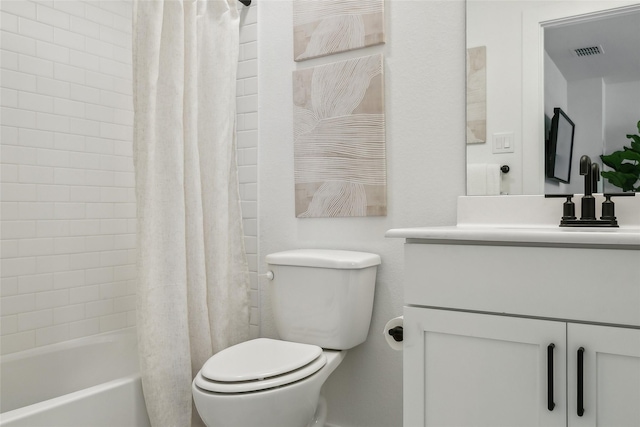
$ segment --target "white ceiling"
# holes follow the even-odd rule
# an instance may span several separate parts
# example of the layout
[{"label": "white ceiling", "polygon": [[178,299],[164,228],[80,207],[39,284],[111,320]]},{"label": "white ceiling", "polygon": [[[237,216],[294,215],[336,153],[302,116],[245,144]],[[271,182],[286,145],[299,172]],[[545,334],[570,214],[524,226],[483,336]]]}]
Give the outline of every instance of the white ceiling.
[{"label": "white ceiling", "polygon": [[[552,27],[544,28],[545,49],[567,81],[601,77],[608,83],[635,81],[640,81],[640,11],[633,11],[626,14]],[[573,49],[588,47],[600,45],[605,54],[580,57],[573,54]]]}]

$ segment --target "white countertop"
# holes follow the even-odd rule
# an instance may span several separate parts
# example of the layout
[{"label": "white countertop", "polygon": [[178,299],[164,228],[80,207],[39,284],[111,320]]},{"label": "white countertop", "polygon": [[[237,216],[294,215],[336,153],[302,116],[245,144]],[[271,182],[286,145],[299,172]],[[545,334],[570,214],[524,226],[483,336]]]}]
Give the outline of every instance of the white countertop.
[{"label": "white countertop", "polygon": [[[543,196],[500,196],[476,197],[462,196],[458,198],[457,226],[400,228],[389,230],[385,237],[422,240],[426,243],[442,243],[447,241],[451,243],[484,244],[504,244],[540,246],[546,245],[559,246],[601,246],[629,249],[640,249],[640,197],[627,197],[615,199],[619,228],[595,227],[559,227],[563,199],[547,199]],[[601,209],[602,195],[596,195],[598,216]],[[574,201],[579,204],[579,194]]]},{"label": "white countertop", "polygon": [[600,228],[583,228],[535,226],[521,227],[511,225],[503,227],[497,226],[482,226],[462,225],[460,226],[428,227],[401,228],[388,230],[385,237],[435,241],[451,241],[451,243],[480,243],[495,244],[499,243],[531,245],[545,245],[612,246],[628,249],[640,249],[640,227]]}]

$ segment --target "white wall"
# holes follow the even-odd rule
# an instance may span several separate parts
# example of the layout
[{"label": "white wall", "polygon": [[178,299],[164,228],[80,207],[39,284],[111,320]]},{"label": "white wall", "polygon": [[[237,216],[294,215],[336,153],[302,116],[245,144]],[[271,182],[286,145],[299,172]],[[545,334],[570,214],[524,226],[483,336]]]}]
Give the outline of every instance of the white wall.
[{"label": "white wall", "polygon": [[630,146],[630,141],[625,135],[638,133],[637,124],[640,119],[640,80],[630,82],[610,83],[605,86],[605,153],[609,154],[617,150],[621,150],[623,146]]},{"label": "white wall", "polygon": [[[2,0],[0,8],[2,17],[2,158],[2,224],[1,345],[3,354],[135,325],[135,203],[131,129],[133,122],[131,76],[131,1],[61,1]],[[238,3],[241,12],[240,56],[237,87],[238,139],[237,153],[245,239],[252,283],[251,300],[251,335],[259,336],[257,180],[258,109],[257,90],[257,11],[255,5],[248,9]]]},{"label": "white wall", "polygon": [[[342,426],[390,427],[402,425],[402,353],[391,350],[384,341],[382,331],[387,320],[402,313],[403,297],[403,241],[384,238],[385,231],[395,227],[448,225],[455,224],[456,198],[465,192],[465,6],[463,1],[429,1],[389,0],[385,3],[387,41],[385,45],[296,64],[292,58],[292,6],[290,0],[260,0],[259,15],[259,173],[260,269],[265,272],[264,254],[287,249],[309,247],[349,249],[379,253],[382,259],[377,282],[372,324],[368,340],[350,351],[343,363],[326,384],[330,423]],[[291,72],[296,69],[381,51],[385,58],[385,98],[387,135],[388,217],[325,219],[295,219],[294,203]],[[276,337],[266,281],[261,281],[261,336]]]},{"label": "white wall", "polygon": [[[510,166],[510,172],[502,177],[502,190],[512,194],[522,194],[523,189],[522,176],[522,111],[518,106],[522,105],[522,56],[513,54],[522,50],[522,11],[531,6],[531,2],[515,1],[490,1],[474,0],[467,2],[468,17],[466,23],[467,47],[486,46],[487,116],[487,143],[467,144],[467,155],[468,163],[497,163]],[[493,153],[493,133],[514,133],[514,153]],[[496,31],[487,31],[492,28]]]},{"label": "white wall", "polygon": [[[610,83],[605,86],[604,103],[605,101],[604,112],[605,117],[604,132],[604,154],[610,154],[618,150],[622,150],[624,146],[630,146],[630,140],[625,136],[628,134],[639,134],[637,124],[640,119],[640,80],[630,82]],[[610,184],[608,181],[604,180],[604,191],[609,192],[619,192],[621,189]],[[605,166],[605,171],[610,169]]]},{"label": "white wall", "polygon": [[556,65],[545,51],[544,58],[544,114],[551,120],[554,114],[554,108],[559,107],[564,111],[568,111],[568,102],[567,98],[568,94],[567,84],[566,80]]},{"label": "white wall", "polygon": [[595,163],[602,164],[599,157],[603,152],[604,106],[604,85],[601,78],[585,79],[568,83],[568,115],[575,123],[574,147],[570,182],[567,186],[566,191],[575,194],[584,192],[584,177],[579,174],[579,164],[581,156],[586,155]]},{"label": "white wall", "polygon": [[62,1],[1,1],[2,25],[2,354],[135,325],[135,201],[131,143],[133,121],[131,79],[131,7],[129,2]]},{"label": "white wall", "polygon": [[[554,115],[554,109],[558,107],[568,114],[568,97],[567,81],[549,55],[545,51],[544,56],[544,100],[545,128],[550,127],[552,119]],[[545,194],[559,194],[568,193],[571,191],[566,191],[566,184],[550,179],[545,178]],[[545,138],[549,137],[548,133]]]},{"label": "white wall", "polygon": [[240,50],[237,79],[237,151],[238,173],[245,239],[244,240],[250,274],[251,286],[251,301],[250,334],[254,338],[259,336],[259,297],[257,273],[258,269],[258,210],[257,206],[258,188],[258,86],[258,72],[257,13],[258,1],[253,1],[250,7],[245,7],[238,1],[238,6],[240,13]]}]

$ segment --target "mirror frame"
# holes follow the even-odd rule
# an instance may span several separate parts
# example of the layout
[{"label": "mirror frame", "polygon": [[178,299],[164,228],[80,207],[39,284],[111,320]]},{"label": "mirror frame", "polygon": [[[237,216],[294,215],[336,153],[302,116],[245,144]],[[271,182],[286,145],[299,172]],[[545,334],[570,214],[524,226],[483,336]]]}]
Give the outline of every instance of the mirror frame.
[{"label": "mirror frame", "polygon": [[566,24],[640,10],[640,3],[636,1],[620,1],[609,1],[605,4],[581,1],[564,1],[557,4],[551,4],[546,7],[529,9],[523,13],[522,54],[522,84],[523,90],[522,123],[522,195],[537,195],[544,194],[545,171],[544,76],[544,28],[549,26]]}]

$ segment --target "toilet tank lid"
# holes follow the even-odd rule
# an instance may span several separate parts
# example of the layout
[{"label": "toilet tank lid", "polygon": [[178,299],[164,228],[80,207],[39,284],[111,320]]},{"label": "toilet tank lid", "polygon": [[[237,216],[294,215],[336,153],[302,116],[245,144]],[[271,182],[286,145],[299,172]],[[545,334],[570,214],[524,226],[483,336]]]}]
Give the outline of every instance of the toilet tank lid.
[{"label": "toilet tank lid", "polygon": [[381,264],[381,259],[379,255],[370,253],[342,250],[312,249],[297,249],[269,254],[266,257],[267,264],[276,265],[302,266],[309,267],[343,269],[361,269]]}]

